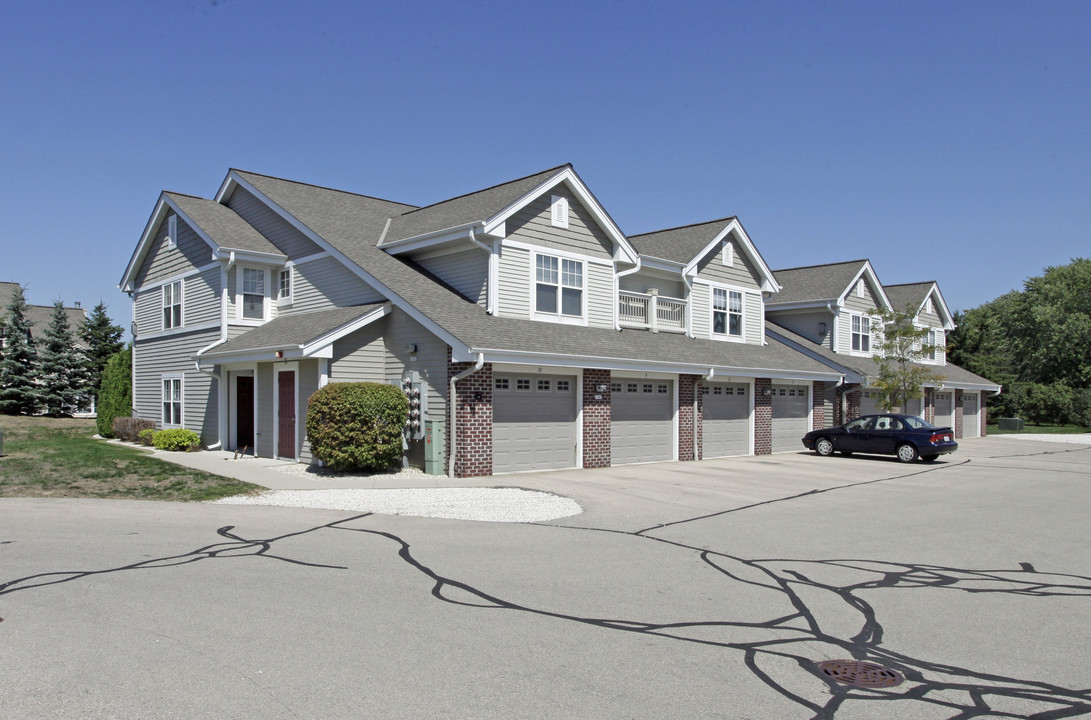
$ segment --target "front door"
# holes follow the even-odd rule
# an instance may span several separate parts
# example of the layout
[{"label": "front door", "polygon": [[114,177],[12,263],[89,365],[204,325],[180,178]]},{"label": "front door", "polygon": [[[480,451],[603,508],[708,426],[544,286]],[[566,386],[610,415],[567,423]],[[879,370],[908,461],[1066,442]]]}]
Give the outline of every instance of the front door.
[{"label": "front door", "polygon": [[254,378],[250,376],[238,376],[236,380],[236,450],[242,450],[246,448],[254,449]]},{"label": "front door", "polygon": [[295,458],[296,415],[295,382],[295,371],[282,371],[277,373],[278,395],[278,410],[277,457]]}]

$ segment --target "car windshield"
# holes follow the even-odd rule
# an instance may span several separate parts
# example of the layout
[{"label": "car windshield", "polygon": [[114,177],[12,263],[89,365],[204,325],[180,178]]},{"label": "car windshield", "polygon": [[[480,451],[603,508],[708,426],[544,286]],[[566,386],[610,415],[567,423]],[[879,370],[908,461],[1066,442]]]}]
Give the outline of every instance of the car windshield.
[{"label": "car windshield", "polygon": [[920,417],[914,416],[905,416],[903,419],[910,427],[915,429],[936,427]]},{"label": "car windshield", "polygon": [[875,420],[875,416],[867,416],[858,418],[844,425],[844,429],[848,431],[853,431],[870,430],[874,427]]}]

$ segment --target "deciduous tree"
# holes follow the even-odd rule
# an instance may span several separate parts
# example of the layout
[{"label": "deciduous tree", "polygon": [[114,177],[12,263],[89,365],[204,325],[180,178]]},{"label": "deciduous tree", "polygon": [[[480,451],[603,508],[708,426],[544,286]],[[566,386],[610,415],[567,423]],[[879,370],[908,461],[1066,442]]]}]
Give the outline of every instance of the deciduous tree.
[{"label": "deciduous tree", "polygon": [[924,357],[929,329],[914,326],[911,312],[888,311],[874,313],[882,330],[881,340],[872,348],[878,352],[873,357],[880,367],[877,376],[870,379],[870,384],[881,391],[880,403],[887,411],[906,407],[909,400],[920,396],[922,388],[925,384],[942,382],[942,377],[921,363]]}]

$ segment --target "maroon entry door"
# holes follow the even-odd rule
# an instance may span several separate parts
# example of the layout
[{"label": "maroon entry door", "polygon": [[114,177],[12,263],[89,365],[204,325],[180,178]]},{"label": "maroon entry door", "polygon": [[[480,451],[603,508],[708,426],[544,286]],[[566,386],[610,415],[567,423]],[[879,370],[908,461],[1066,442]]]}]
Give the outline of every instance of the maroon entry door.
[{"label": "maroon entry door", "polygon": [[236,380],[236,449],[254,448],[254,378],[250,376],[239,376]]},{"label": "maroon entry door", "polygon": [[277,373],[278,393],[278,434],[277,455],[281,457],[294,458],[296,453],[295,444],[296,431],[295,398],[295,371],[283,371]]}]

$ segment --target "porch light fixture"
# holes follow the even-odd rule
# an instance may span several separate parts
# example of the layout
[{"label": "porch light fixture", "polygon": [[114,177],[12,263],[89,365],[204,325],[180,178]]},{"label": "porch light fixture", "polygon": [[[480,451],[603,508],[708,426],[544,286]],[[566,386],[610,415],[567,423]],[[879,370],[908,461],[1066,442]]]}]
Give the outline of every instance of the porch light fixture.
[{"label": "porch light fixture", "polygon": [[137,335],[137,323],[138,322],[134,321],[131,324],[131,333],[135,338]]},{"label": "porch light fixture", "polygon": [[275,352],[275,356],[278,360],[279,359],[283,358],[283,351],[279,350]]}]

